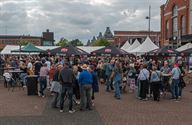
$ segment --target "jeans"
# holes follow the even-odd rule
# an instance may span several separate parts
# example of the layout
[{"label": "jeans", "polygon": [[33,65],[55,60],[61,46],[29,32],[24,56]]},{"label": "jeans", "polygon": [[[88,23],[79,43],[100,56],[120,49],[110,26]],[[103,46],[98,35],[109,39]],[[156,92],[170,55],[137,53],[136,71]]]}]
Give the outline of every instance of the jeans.
[{"label": "jeans", "polygon": [[172,92],[171,90],[172,94],[172,98],[174,98],[178,99],[179,93],[179,84],[180,80],[178,79],[173,79],[172,81],[171,88]]},{"label": "jeans", "polygon": [[27,73],[22,73],[21,72],[20,77],[23,83],[23,85],[26,85],[26,80],[27,82],[26,77],[27,79]]},{"label": "jeans", "polygon": [[115,96],[116,98],[120,98],[120,81],[116,81],[114,82],[115,92]]},{"label": "jeans", "polygon": [[106,91],[109,91],[109,88],[111,88],[111,90],[114,90],[112,82],[109,80],[109,76],[106,76]]},{"label": "jeans", "polygon": [[73,87],[72,86],[68,86],[62,85],[62,89],[60,99],[60,109],[63,110],[64,104],[64,98],[66,97],[66,93],[68,95],[69,103],[69,110],[72,110],[73,104],[72,100],[73,94]]},{"label": "jeans", "polygon": [[53,97],[51,105],[53,108],[56,108],[59,101],[59,93],[57,92],[52,93],[54,94]]},{"label": "jeans", "polygon": [[87,109],[86,108],[90,109],[91,107],[91,94],[92,90],[91,92],[92,88],[92,85],[80,85],[80,108],[83,110]]},{"label": "jeans", "polygon": [[40,83],[40,93],[43,97],[44,93],[45,88],[46,90],[47,84],[46,77],[40,77],[39,81]]}]

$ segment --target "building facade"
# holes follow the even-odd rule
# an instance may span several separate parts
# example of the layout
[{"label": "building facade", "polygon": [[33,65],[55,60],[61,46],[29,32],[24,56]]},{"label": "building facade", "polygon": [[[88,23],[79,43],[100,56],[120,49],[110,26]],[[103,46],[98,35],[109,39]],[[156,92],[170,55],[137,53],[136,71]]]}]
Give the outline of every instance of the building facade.
[{"label": "building facade", "polygon": [[[149,32],[147,31],[114,31],[114,40],[116,43],[123,44],[128,40],[130,43],[131,45],[137,38],[138,40],[138,41],[142,43],[146,38],[148,35],[149,37]],[[159,45],[160,36],[160,32],[156,32],[152,31],[150,33],[150,37],[153,42],[157,45]]]},{"label": "building facade", "polygon": [[20,45],[26,42],[29,43],[31,43],[36,46],[50,46],[54,45],[54,34],[53,32],[49,32],[49,30],[46,30],[48,31],[42,33],[42,36],[37,36],[23,35],[19,36],[9,35],[0,35],[0,47],[2,48],[6,46],[7,45]]},{"label": "building facade", "polygon": [[192,4],[192,0],[167,0],[165,4],[161,6],[161,37],[160,44],[161,46],[170,45],[176,48],[177,47],[178,47],[192,41]]}]

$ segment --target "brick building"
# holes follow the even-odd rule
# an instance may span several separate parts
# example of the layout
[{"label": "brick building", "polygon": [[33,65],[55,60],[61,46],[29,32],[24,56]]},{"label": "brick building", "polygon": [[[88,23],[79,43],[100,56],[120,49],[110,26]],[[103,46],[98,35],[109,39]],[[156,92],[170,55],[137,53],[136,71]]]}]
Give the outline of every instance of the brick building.
[{"label": "brick building", "polygon": [[168,45],[172,45],[173,47],[177,47],[192,41],[192,0],[167,0],[167,2],[163,5],[161,7],[161,40],[160,44],[161,46]]},{"label": "brick building", "polygon": [[54,34],[53,32],[49,32],[49,30],[46,30],[48,31],[42,33],[42,36],[37,36],[23,35],[19,36],[13,35],[0,35],[0,46],[1,48],[6,46],[7,45],[18,45],[22,42],[29,42],[37,46],[49,46],[54,45]]},{"label": "brick building", "polygon": [[[138,41],[142,43],[146,38],[149,34],[149,32],[147,31],[114,31],[114,41],[117,43],[121,42],[120,43],[122,44],[126,42],[127,40],[132,44],[135,40],[136,39],[140,40]],[[160,36],[160,32],[151,31],[150,33],[150,37],[153,42],[158,45],[159,44]]]}]

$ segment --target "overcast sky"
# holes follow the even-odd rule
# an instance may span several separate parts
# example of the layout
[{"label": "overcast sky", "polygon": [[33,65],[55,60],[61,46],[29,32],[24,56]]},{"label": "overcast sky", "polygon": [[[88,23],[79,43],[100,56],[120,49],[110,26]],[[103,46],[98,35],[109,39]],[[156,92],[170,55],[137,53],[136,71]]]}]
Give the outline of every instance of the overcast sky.
[{"label": "overcast sky", "polygon": [[69,40],[78,38],[86,43],[88,39],[92,39],[93,36],[97,36],[99,32],[104,32],[108,25],[112,31],[117,30],[129,31],[132,30],[148,30],[148,23],[145,18],[148,14],[148,7],[150,3],[152,7],[152,14],[151,29],[156,31],[160,29],[160,5],[164,4],[167,0],[0,0],[0,34],[16,35],[27,34],[38,36],[41,36],[41,33],[47,29],[49,29],[55,33],[55,39],[58,40],[62,37],[69,39]]}]

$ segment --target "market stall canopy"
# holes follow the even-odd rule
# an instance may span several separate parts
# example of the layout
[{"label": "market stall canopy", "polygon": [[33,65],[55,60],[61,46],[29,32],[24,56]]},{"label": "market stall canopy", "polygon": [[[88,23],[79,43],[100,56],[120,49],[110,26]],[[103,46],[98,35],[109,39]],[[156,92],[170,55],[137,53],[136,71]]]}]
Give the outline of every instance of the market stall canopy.
[{"label": "market stall canopy", "polygon": [[125,51],[116,47],[109,45],[111,46],[108,46],[104,48],[102,48],[98,50],[91,52],[92,55],[103,56],[117,56],[130,55]]},{"label": "market stall canopy", "polygon": [[158,46],[153,43],[149,37],[147,37],[145,41],[138,47],[135,49],[129,52],[132,53],[146,53],[159,48]]},{"label": "market stall canopy", "polygon": [[127,49],[131,46],[128,40],[126,43],[125,41],[125,44],[120,48],[126,51],[126,49]]},{"label": "market stall canopy", "polygon": [[90,54],[90,53],[94,51],[105,47],[106,46],[77,46],[77,48],[78,48],[85,51],[86,52]]},{"label": "market stall canopy", "polygon": [[185,50],[181,52],[181,55],[190,56],[192,56],[192,48]]},{"label": "market stall canopy", "polygon": [[186,50],[192,48],[192,43],[188,43],[176,49],[177,51],[181,52]]},{"label": "market stall canopy", "polygon": [[29,53],[33,53],[37,52],[37,53],[45,51],[43,50],[38,48],[33,45],[34,44],[28,43],[27,45],[21,48],[21,50],[19,49],[10,51],[13,52],[20,52]]},{"label": "market stall canopy", "polygon": [[126,49],[124,49],[127,53],[128,51],[128,53],[136,48],[141,45],[139,41],[136,39],[130,47]]},{"label": "market stall canopy", "polygon": [[180,53],[176,50],[172,48],[169,47],[171,46],[164,46],[164,47],[157,49],[151,51],[147,53],[147,55],[154,56],[178,56]]},{"label": "market stall canopy", "polygon": [[81,49],[78,48],[71,45],[69,45],[65,47],[61,47],[54,49],[53,49],[47,52],[52,55],[57,55],[72,56],[79,56],[84,55],[88,55],[90,54],[86,52]]},{"label": "market stall canopy", "polygon": [[[10,52],[13,50],[18,50],[19,48],[19,46],[17,45],[6,45],[0,53],[0,54],[5,55],[11,55],[9,54],[14,55],[19,55],[17,54],[25,55],[29,53],[25,53],[21,52],[22,53],[14,52]],[[36,46],[36,47],[45,51],[47,50],[51,50],[59,47],[61,46]],[[30,53],[31,55],[36,54],[40,54],[38,53]],[[23,47],[25,46],[20,46]]]}]

